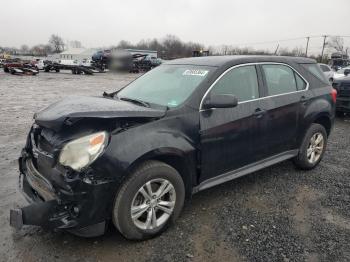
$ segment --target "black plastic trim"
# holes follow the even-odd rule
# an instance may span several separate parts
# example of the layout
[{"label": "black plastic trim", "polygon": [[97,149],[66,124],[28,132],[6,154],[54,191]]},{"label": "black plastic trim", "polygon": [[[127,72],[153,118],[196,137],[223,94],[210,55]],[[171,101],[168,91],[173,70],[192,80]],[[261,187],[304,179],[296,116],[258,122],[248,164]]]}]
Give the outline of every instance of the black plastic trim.
[{"label": "black plastic trim", "polygon": [[192,192],[193,194],[205,189],[218,185],[237,178],[254,172],[264,168],[278,163],[283,161],[294,157],[298,154],[298,150],[291,150],[279,154],[254,163],[250,164],[238,169],[224,173],[224,174],[208,179],[204,181],[197,186],[193,188]]}]

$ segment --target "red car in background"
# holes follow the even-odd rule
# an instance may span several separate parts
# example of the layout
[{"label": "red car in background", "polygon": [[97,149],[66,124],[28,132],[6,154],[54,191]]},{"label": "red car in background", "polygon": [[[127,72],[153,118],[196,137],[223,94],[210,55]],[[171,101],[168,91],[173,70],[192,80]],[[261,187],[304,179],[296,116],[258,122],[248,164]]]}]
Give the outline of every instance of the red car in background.
[{"label": "red car in background", "polygon": [[10,59],[6,60],[3,64],[4,72],[19,75],[35,75],[39,73],[36,67],[31,64],[30,62],[26,62],[17,58],[15,59]]}]

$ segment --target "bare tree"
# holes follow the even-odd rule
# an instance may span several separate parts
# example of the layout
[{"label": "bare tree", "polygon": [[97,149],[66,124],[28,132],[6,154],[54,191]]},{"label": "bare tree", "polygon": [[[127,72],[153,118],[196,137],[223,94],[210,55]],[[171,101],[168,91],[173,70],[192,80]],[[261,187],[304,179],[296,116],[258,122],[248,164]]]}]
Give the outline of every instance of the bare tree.
[{"label": "bare tree", "polygon": [[168,35],[163,39],[162,44],[166,52],[167,57],[170,58],[175,58],[182,57],[183,55],[183,44],[182,42],[177,36],[173,35]]},{"label": "bare tree", "polygon": [[82,45],[80,41],[74,40],[72,41],[70,41],[69,44],[72,48],[82,48]]},{"label": "bare tree", "polygon": [[227,55],[229,52],[230,46],[226,45],[222,45],[221,48],[221,52],[223,55]]},{"label": "bare tree", "polygon": [[28,45],[23,44],[22,46],[21,44],[20,50],[21,54],[26,55],[27,53],[28,55],[29,49]]},{"label": "bare tree", "polygon": [[49,40],[49,43],[53,48],[56,53],[59,53],[64,50],[64,42],[62,38],[60,36],[52,34]]},{"label": "bare tree", "polygon": [[338,36],[333,36],[335,37],[331,37],[329,41],[327,43],[328,48],[329,48],[338,52],[343,53],[344,51],[344,40],[343,38]]},{"label": "bare tree", "polygon": [[51,54],[54,52],[54,51],[51,46],[52,45],[47,44],[45,45],[43,45],[43,49],[44,49],[46,55]]},{"label": "bare tree", "polygon": [[134,48],[134,47],[130,42],[123,40],[121,40],[117,46],[117,48],[122,49]]},{"label": "bare tree", "polygon": [[296,47],[291,50],[287,48],[280,48],[280,51],[279,49],[278,55],[285,56],[303,56],[305,55],[304,50],[302,47]]},{"label": "bare tree", "polygon": [[46,56],[51,53],[53,53],[53,50],[51,46],[49,45],[39,44],[34,46],[29,50],[29,52],[30,54],[36,56]]}]

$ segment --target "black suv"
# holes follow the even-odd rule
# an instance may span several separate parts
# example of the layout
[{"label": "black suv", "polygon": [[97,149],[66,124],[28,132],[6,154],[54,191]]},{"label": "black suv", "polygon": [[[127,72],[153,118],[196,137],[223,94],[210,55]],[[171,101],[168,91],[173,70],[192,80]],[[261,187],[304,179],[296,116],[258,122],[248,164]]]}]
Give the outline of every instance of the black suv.
[{"label": "black suv", "polygon": [[34,116],[35,121],[29,133],[27,142],[19,160],[21,190],[32,204],[24,208],[10,210],[10,224],[19,229],[23,224],[38,225],[51,229],[64,229],[81,236],[95,236],[103,233],[110,220],[127,239],[146,239],[161,232],[178,217],[185,201],[194,193],[291,158],[300,169],[312,169],[321,161],[334,120],[336,94],[313,59],[264,56],[222,56],[174,60],[162,65],[137,79],[119,91],[98,97],[70,97],[51,105]]}]

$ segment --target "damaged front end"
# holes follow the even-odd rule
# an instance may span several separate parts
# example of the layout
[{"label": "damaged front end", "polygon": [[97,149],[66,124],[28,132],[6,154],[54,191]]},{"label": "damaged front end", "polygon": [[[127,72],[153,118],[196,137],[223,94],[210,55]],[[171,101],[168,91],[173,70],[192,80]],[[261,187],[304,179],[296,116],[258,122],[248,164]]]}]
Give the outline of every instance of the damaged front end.
[{"label": "damaged front end", "polygon": [[35,122],[30,131],[24,148],[19,159],[20,181],[20,189],[31,204],[27,207],[10,210],[10,224],[16,228],[20,228],[24,225],[35,225],[50,229],[59,230],[64,229],[81,236],[96,236],[104,233],[107,222],[110,220],[116,191],[125,175],[125,168],[128,164],[118,160],[113,154],[113,150],[107,150],[111,137],[132,127],[160,118],[165,114],[166,108],[162,107],[157,109],[133,104],[134,103],[102,97],[82,97],[72,96],[51,105],[34,116]]},{"label": "damaged front end", "polygon": [[61,148],[62,141],[53,134],[50,130],[34,125],[29,133],[26,145],[21,154],[19,161],[20,176],[19,185],[21,191],[31,205],[18,209],[14,209],[10,211],[10,225],[18,229],[25,225],[33,225],[40,226],[47,229],[60,230],[67,230],[77,235],[88,237],[100,235],[104,233],[111,206],[110,199],[113,199],[112,193],[115,189],[116,183],[110,178],[99,175],[98,168],[88,167],[81,171],[77,171],[63,166],[58,163],[58,155]]}]

